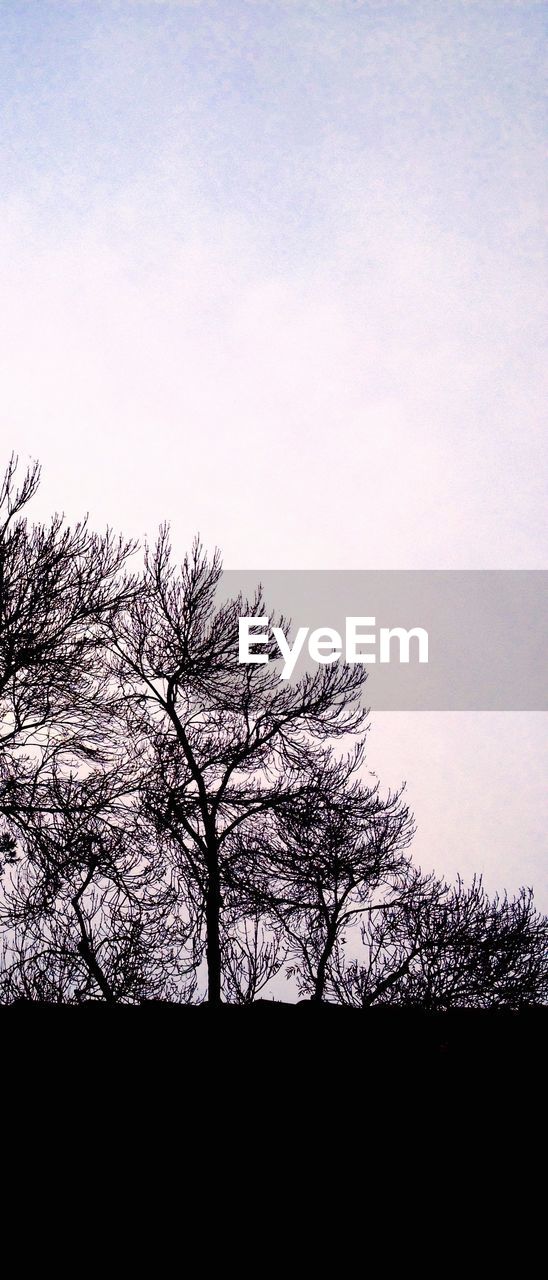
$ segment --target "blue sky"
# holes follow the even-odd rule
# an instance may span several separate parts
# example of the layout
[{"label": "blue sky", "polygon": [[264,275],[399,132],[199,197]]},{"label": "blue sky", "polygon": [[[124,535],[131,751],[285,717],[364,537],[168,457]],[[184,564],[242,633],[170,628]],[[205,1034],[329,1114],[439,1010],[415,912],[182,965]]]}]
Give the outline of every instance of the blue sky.
[{"label": "blue sky", "polygon": [[[355,185],[368,197],[376,182],[389,176],[394,200],[412,201],[414,214],[488,243],[512,236],[516,203],[542,198],[543,56],[547,14],[541,4],[432,2],[428,3],[229,3],[46,3],[9,3],[2,5],[0,69],[4,107],[4,191],[37,193],[45,213],[57,198],[76,214],[107,194],[114,195],[149,173],[169,196],[190,167],[198,196],[249,217],[268,240],[282,233],[290,251],[301,254],[310,241],[324,249],[337,205],[336,184]],[[531,208],[531,234],[538,242]]]},{"label": "blue sky", "polygon": [[[472,2],[204,2],[5,3],[0,6],[0,377],[0,432],[3,449],[41,458],[45,474],[36,514],[57,508],[140,535],[169,518],[176,550],[183,554],[197,530],[235,568],[540,568],[546,565],[546,325],[545,6],[538,3]],[[447,871],[490,868],[497,883],[538,880],[547,820],[542,801],[543,718],[506,716],[377,718],[372,730],[373,765],[388,784],[407,776],[419,823],[418,857]]]},{"label": "blue sky", "polygon": [[[542,328],[545,318],[542,230],[546,195],[542,82],[544,9],[535,3],[221,3],[6,3],[0,9],[2,111],[0,228],[5,259],[7,420],[44,457],[69,430],[81,453],[87,431],[131,468],[136,504],[123,512],[141,531],[144,508],[155,519],[177,503],[174,487],[146,458],[148,437],[185,460],[193,496],[205,457],[218,471],[198,508],[190,498],[182,539],[198,521],[207,539],[220,541],[231,564],[242,563],[248,542],[238,536],[223,482],[229,453],[242,477],[260,432],[264,466],[255,458],[258,487],[274,476],[288,512],[287,538],[261,531],[260,504],[244,480],[259,562],[338,563],[317,525],[327,499],[326,462],[351,511],[368,498],[367,542],[354,552],[355,526],[340,520],[341,559],[385,565],[534,566],[544,562],[541,408],[544,398]],[[121,495],[107,476],[105,502],[99,501],[90,465],[82,476],[68,439],[57,462],[69,479],[100,518],[109,518]],[[34,368],[35,403],[22,368],[29,359]]]}]

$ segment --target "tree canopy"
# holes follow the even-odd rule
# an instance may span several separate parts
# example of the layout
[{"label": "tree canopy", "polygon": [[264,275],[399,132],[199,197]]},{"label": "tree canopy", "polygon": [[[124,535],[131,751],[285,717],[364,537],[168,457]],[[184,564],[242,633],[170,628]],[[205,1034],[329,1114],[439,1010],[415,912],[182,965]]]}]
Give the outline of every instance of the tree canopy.
[{"label": "tree canopy", "polygon": [[531,889],[489,897],[479,877],[453,886],[413,864],[414,823],[403,789],[383,791],[364,770],[367,729],[364,667],[339,663],[281,682],[273,662],[249,665],[238,663],[238,619],[269,613],[259,585],[254,599],[223,599],[220,555],[208,556],[198,540],[180,566],[174,562],[166,526],[138,562],[136,545],[111,533],[92,533],[85,519],[72,528],[58,514],[47,524],[29,524],[26,512],[40,479],[34,464],[17,485],[17,459],[10,459],[0,493],[0,926],[2,937],[0,1000],[139,1002],[144,999],[249,1003],[285,974],[293,979],[301,996],[362,1007],[386,1002],[439,1010],[457,1005],[511,1007],[547,1001],[547,920],[536,911]]}]

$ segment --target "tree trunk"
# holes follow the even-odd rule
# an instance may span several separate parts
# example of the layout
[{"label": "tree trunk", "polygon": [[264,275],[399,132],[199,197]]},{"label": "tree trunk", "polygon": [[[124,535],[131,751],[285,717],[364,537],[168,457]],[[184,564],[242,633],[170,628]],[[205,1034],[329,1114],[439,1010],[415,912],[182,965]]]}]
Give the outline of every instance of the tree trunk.
[{"label": "tree trunk", "polygon": [[107,1003],[114,1004],[115,1000],[112,990],[98,962],[87,937],[83,937],[81,941],[77,944],[77,949],[86,964],[91,975],[95,980],[101,991]]},{"label": "tree trunk", "polygon": [[314,989],[312,1000],[316,1002],[322,1002],[324,997],[327,973],[327,965],[332,953],[336,938],[336,929],[329,929],[327,935],[325,945],[318,964]]},{"label": "tree trunk", "polygon": [[219,868],[217,848],[210,852],[208,860],[208,883],[206,901],[206,922],[207,936],[206,949],[208,980],[208,1004],[218,1006],[222,1003],[221,996],[221,958],[220,935],[220,914],[221,902]]},{"label": "tree trunk", "polygon": [[92,881],[97,864],[97,858],[93,856],[90,860],[90,866],[87,874],[77,893],[72,897],[71,901],[77,918],[81,936],[81,940],[77,945],[77,949],[84,961],[90,974],[94,978],[108,1004],[115,1003],[114,995],[109,983],[99,964],[93,947],[91,938],[88,934],[85,918],[80,906],[80,900]]}]

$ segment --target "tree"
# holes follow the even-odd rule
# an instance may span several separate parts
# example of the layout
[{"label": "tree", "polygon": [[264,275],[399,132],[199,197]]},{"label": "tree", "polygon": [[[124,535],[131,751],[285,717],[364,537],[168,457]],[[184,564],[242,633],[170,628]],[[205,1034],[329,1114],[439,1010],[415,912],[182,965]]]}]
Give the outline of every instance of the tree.
[{"label": "tree", "polygon": [[548,918],[535,911],[532,890],[522,888],[512,900],[506,894],[489,897],[479,876],[467,888],[459,878],[455,887],[432,875],[424,878],[416,871],[409,891],[381,915],[367,918],[360,929],[367,962],[354,959],[348,964],[339,956],[332,986],[339,1001],[362,1008],[378,1002],[405,1005],[436,1011],[457,1007],[502,1007],[515,1009],[528,1004],[545,1003],[548,996]]},{"label": "tree", "polygon": [[95,768],[82,777],[62,771],[55,772],[48,786],[48,800],[27,825],[20,858],[12,862],[0,912],[6,936],[3,974],[0,980],[6,999],[21,994],[35,998],[73,1002],[93,997],[111,1004],[161,996],[186,999],[195,985],[192,943],[193,922],[183,922],[180,911],[175,912],[175,891],[134,805],[135,780],[122,759],[107,768]]},{"label": "tree", "polygon": [[46,525],[29,526],[23,513],[38,486],[39,468],[33,465],[17,488],[13,458],[0,489],[0,864],[4,965],[0,977],[2,999],[135,1001],[151,998],[191,999],[205,955],[210,1003],[251,1001],[283,967],[296,976],[300,991],[318,1002],[329,998],[359,1007],[386,1002],[439,1010],[457,1005],[518,1007],[548,999],[547,920],[536,912],[531,891],[489,898],[480,879],[453,887],[414,866],[408,853],[414,825],[401,790],[384,796],[361,777],[367,726],[362,700],[366,668],[335,663],[291,682],[280,679],[280,653],[273,639],[264,665],[239,663],[238,618],[268,614],[260,588],[252,601],[223,598],[220,556],[207,557],[198,542],[179,569],[173,563],[165,527],[153,549],[147,548],[139,579],[126,572],[133,543],[90,532],[85,521],[70,529],[59,515]]},{"label": "tree", "polygon": [[323,666],[292,684],[280,680],[276,664],[252,665],[238,663],[238,617],[266,612],[260,591],[252,602],[236,599],[219,603],[221,564],[217,553],[210,562],[197,542],[178,573],[172,563],[168,535],[163,529],[153,552],[147,551],[141,592],[111,621],[111,646],[127,711],[129,733],[147,754],[147,769],[142,788],[143,809],[164,839],[168,837],[186,898],[205,932],[209,1001],[215,1005],[221,1001],[223,913],[227,910],[234,924],[234,887],[253,875],[244,840],[237,838],[260,816],[307,793],[315,761],[332,759],[334,740],[360,733],[366,713],[359,700],[367,673],[360,666]]},{"label": "tree", "polygon": [[[17,458],[11,457],[0,490],[0,816],[4,821],[0,837],[0,855],[8,874],[7,897],[1,905],[9,953],[32,963],[38,986],[49,983],[55,949],[60,965],[59,990],[68,990],[73,979],[75,955],[106,997],[113,994],[98,962],[86,923],[86,902],[93,892],[97,904],[97,882],[104,856],[91,849],[92,827],[80,831],[80,851],[75,854],[74,824],[97,816],[90,798],[105,789],[105,764],[119,753],[119,726],[103,648],[103,625],[136,591],[136,581],[126,574],[126,563],[135,545],[108,532],[101,536],[90,531],[85,520],[70,528],[58,514],[47,524],[28,524],[24,511],[36,492],[41,474],[38,464],[31,465],[17,486]],[[69,911],[62,887],[73,877]],[[46,957],[41,979],[36,956]],[[136,938],[135,899],[131,930]],[[129,931],[130,925],[126,902],[124,914]],[[12,986],[17,967],[11,967]]]},{"label": "tree", "polygon": [[320,1002],[332,988],[330,974],[333,958],[347,942],[350,931],[366,916],[387,910],[390,903],[404,895],[409,877],[409,862],[405,852],[413,836],[413,821],[399,791],[381,798],[378,784],[368,788],[361,780],[349,778],[347,769],[330,764],[312,775],[309,790],[276,808],[259,837],[262,850],[257,856],[260,871],[262,900],[268,903],[274,922],[283,929],[291,962],[290,974],[296,977],[300,992]]},{"label": "tree", "polygon": [[122,571],[135,546],[107,531],[102,537],[89,531],[85,520],[71,529],[58,514],[47,524],[29,526],[22,512],[36,492],[41,474],[38,464],[31,465],[18,488],[16,484],[17,459],[12,456],[0,488],[0,814],[20,831],[40,801],[40,788],[60,761],[93,760],[108,741],[110,708],[99,626],[128,600],[136,586]]},{"label": "tree", "polygon": [[221,947],[223,982],[223,993],[231,1003],[251,1004],[268,983],[280,972],[287,958],[287,949],[282,929],[265,918],[263,903],[258,903],[243,916],[241,901],[237,899],[232,921],[229,913],[224,913]]}]

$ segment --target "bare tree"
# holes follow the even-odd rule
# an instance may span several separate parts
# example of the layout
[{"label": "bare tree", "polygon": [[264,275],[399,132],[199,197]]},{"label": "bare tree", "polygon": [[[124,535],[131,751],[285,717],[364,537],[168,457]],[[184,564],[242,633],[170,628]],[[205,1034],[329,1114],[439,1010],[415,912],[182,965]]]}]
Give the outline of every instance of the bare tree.
[{"label": "bare tree", "polygon": [[329,763],[311,774],[309,790],[290,803],[281,805],[268,817],[259,836],[260,849],[256,858],[260,880],[260,893],[274,921],[283,931],[290,961],[289,975],[296,978],[300,992],[320,1002],[333,988],[329,977],[333,958],[364,916],[385,911],[389,902],[401,899],[409,877],[409,861],[405,853],[413,835],[413,822],[400,791],[381,797],[378,784],[370,788],[353,776],[347,765]]},{"label": "bare tree", "polygon": [[237,902],[233,920],[228,912],[223,922],[222,953],[223,990],[229,1002],[244,1004],[252,1003],[258,995],[281,970],[287,957],[287,948],[281,927],[272,926],[265,918],[263,910],[258,905],[252,914],[242,917],[241,903]]},{"label": "bare tree", "polygon": [[47,799],[26,826],[19,858],[13,858],[0,903],[0,919],[4,934],[4,970],[0,986],[13,996],[14,990],[41,999],[47,991],[67,1001],[99,998],[111,1004],[155,997],[186,998],[195,985],[195,960],[192,940],[193,922],[183,920],[169,874],[161,864],[158,849],[138,820],[134,797],[134,780],[119,760],[114,768],[95,768],[82,777],[56,770],[48,785]]},{"label": "bare tree", "polygon": [[402,1004],[435,1011],[456,1007],[505,1007],[515,1009],[528,1004],[545,1003],[548,996],[548,918],[535,911],[532,890],[523,888],[512,900],[505,895],[489,898],[478,876],[467,888],[459,878],[455,887],[433,876],[423,878],[417,871],[408,893],[381,915],[368,918],[360,929],[366,960],[355,958],[349,962],[339,953],[332,983],[339,1001],[360,1007],[381,1003]]},{"label": "bare tree", "polygon": [[48,523],[30,526],[22,513],[38,488],[40,473],[37,463],[28,470],[18,488],[16,481],[17,459],[12,457],[0,488],[0,815],[21,827],[38,801],[38,792],[56,760],[93,759],[108,741],[109,700],[100,635],[101,626],[134,592],[136,583],[124,575],[124,566],[135,546],[107,531],[103,537],[90,532],[85,521],[70,529],[58,515]]},{"label": "bare tree", "polygon": [[367,672],[363,666],[325,665],[293,682],[280,680],[278,647],[263,648],[268,664],[241,664],[238,652],[238,620],[268,613],[260,588],[253,600],[223,599],[219,554],[208,559],[198,542],[179,569],[173,563],[166,528],[146,554],[140,579],[128,576],[126,563],[135,546],[108,533],[99,537],[83,521],[69,529],[61,516],[31,527],[23,514],[39,483],[39,468],[31,466],[18,488],[13,458],[0,488],[0,918],[3,954],[0,994],[6,999],[135,1001],[150,998],[191,999],[205,955],[209,1001],[249,1003],[284,966],[313,1001],[331,998],[360,1007],[391,1002],[441,1010],[455,1005],[515,1007],[548,999],[547,920],[536,912],[531,891],[489,898],[480,879],[453,887],[413,866],[408,851],[414,827],[401,790],[384,797],[359,777],[367,729],[361,697]]},{"label": "bare tree", "polygon": [[111,639],[133,739],[145,744],[150,759],[143,789],[143,806],[164,837],[169,836],[175,861],[187,893],[202,910],[208,973],[208,998],[214,1005],[222,1000],[222,920],[226,894],[246,877],[241,857],[246,843],[233,838],[258,816],[307,791],[314,760],[332,754],[334,740],[359,733],[366,713],[359,700],[366,674],[363,667],[324,666],[293,684],[280,680],[275,663],[248,665],[238,663],[238,617],[266,611],[260,592],[252,602],[237,599],[219,603],[221,565],[217,554],[210,562],[197,544],[178,572],[172,563],[168,535],[164,528],[154,551],[147,553],[142,592],[112,624]]}]

